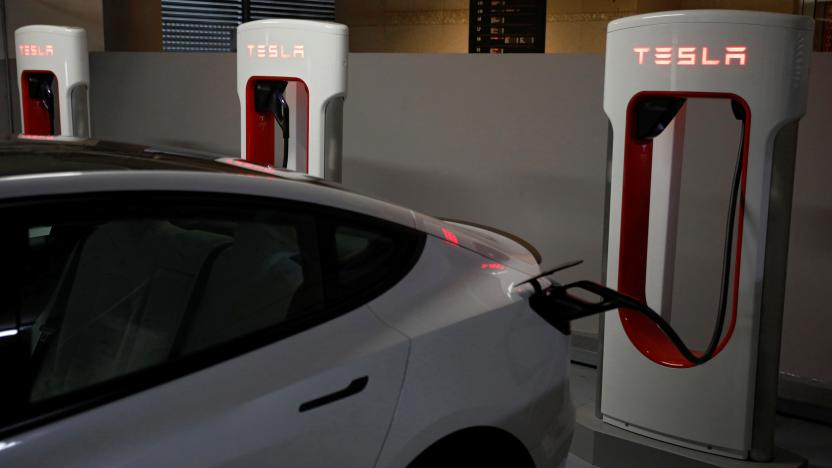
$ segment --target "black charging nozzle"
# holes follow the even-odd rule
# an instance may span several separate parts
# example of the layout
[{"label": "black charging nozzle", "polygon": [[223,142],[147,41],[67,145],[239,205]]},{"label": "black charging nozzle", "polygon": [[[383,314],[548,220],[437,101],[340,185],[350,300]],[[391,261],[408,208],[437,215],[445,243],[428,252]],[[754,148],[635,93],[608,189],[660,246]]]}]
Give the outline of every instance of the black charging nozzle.
[{"label": "black charging nozzle", "polygon": [[618,309],[628,309],[641,313],[655,323],[685,358],[694,365],[701,364],[711,359],[713,355],[697,355],[689,349],[668,322],[646,304],[637,299],[591,281],[583,280],[561,285],[551,280],[541,281],[546,277],[556,272],[582,263],[582,260],[568,263],[543,273],[518,284],[517,287],[527,283],[533,287],[534,291],[529,298],[529,305],[537,314],[566,336],[571,333],[570,321]]},{"label": "black charging nozzle", "polygon": [[[534,291],[529,298],[529,302],[532,309],[551,325],[567,336],[571,333],[571,321],[619,308],[639,308],[643,305],[637,300],[613,290],[590,281],[579,281],[567,284],[561,284],[553,281],[547,277],[556,273],[582,264],[582,259],[565,263],[519,283],[515,287],[529,284]],[[574,293],[583,291],[583,298]]]},{"label": "black charging nozzle", "polygon": [[635,134],[634,136],[637,141],[653,139],[664,131],[685,103],[686,99],[681,97],[661,96],[653,96],[649,98],[639,100],[636,104],[636,124],[634,128]]},{"label": "black charging nozzle", "polygon": [[55,77],[50,73],[30,73],[27,78],[28,92],[28,97],[38,101],[40,105],[48,112],[50,121],[50,134],[55,134],[55,98],[53,90],[53,86]]},{"label": "black charging nozzle", "polygon": [[285,91],[289,81],[281,80],[260,80],[255,84],[254,95],[254,103],[255,111],[261,113],[271,113],[282,130],[283,144],[283,162],[282,167],[286,168],[288,164],[288,145],[290,130],[289,106],[285,97]]}]

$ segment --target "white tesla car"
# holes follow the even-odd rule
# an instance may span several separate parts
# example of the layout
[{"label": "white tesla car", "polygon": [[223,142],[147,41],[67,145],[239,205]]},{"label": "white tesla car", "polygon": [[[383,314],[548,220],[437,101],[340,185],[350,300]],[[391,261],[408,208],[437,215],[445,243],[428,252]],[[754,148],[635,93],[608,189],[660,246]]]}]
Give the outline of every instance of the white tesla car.
[{"label": "white tesla car", "polygon": [[570,445],[574,414],[568,390],[568,338],[535,313],[512,287],[540,272],[534,251],[508,236],[479,227],[445,222],[298,174],[268,169],[242,161],[115,144],[23,141],[0,144],[0,259],[0,358],[3,364],[0,421],[0,467],[178,466],[385,467],[424,466],[563,466]]}]

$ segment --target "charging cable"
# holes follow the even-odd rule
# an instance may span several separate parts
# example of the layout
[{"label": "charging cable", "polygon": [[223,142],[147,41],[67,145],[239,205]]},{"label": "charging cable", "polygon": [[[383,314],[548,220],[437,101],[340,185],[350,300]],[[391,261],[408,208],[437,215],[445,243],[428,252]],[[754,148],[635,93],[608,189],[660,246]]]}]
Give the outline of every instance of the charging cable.
[{"label": "charging cable", "polygon": [[[684,358],[692,365],[700,365],[712,359],[719,351],[728,304],[731,274],[731,264],[736,221],[736,215],[739,198],[745,148],[745,136],[747,121],[744,110],[737,102],[732,100],[732,108],[735,116],[742,121],[741,140],[733,176],[728,214],[726,222],[719,304],[716,322],[707,348],[701,353],[693,352],[664,318],[642,301],[611,289],[589,281],[580,281],[563,285],[544,279],[554,273],[581,263],[581,261],[567,263],[536,276],[517,285],[530,284],[533,290],[529,298],[530,306],[544,319],[565,334],[571,333],[570,321],[616,309],[628,309],[641,313],[655,324]],[[574,294],[575,290],[582,290],[600,298],[596,301],[588,301]]]}]

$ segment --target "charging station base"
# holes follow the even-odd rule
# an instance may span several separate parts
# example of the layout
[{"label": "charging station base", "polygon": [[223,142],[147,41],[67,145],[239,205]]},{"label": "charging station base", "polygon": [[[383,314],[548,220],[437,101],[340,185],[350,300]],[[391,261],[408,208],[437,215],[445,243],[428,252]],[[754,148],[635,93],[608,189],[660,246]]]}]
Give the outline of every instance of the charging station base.
[{"label": "charging station base", "polygon": [[808,466],[806,459],[794,453],[777,448],[773,460],[766,463],[744,460],[736,460],[677,446],[632,433],[605,423],[596,418],[594,404],[590,403],[576,409],[576,422],[571,451],[574,455],[600,468],[664,468],[668,467],[683,468],[804,468]]}]

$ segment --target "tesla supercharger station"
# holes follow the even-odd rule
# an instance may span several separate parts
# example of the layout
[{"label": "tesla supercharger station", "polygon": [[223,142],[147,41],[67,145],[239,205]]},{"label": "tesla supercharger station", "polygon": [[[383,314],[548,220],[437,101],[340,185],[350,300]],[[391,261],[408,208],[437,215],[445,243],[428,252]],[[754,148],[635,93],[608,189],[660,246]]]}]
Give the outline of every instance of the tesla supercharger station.
[{"label": "tesla supercharger station", "polygon": [[622,309],[603,318],[603,348],[599,414],[606,423],[665,442],[740,459],[768,460],[772,455],[777,378],[797,125],[806,108],[808,66],[812,41],[813,21],[806,17],[756,12],[699,10],[656,13],[615,20],[608,25],[605,78],[604,109],[611,123],[606,274],[607,286],[639,299],[666,317],[670,312],[672,290],[693,286],[673,283],[674,255],[682,162],[698,154],[684,154],[685,103],[693,99],[722,100],[741,125],[732,189],[735,217],[727,232],[723,274],[724,315],[708,348],[714,358],[698,365],[684,358],[653,323],[636,312]]},{"label": "tesla supercharger station", "polygon": [[241,24],[237,30],[237,89],[241,107],[241,157],[255,163],[306,172],[314,176],[336,181],[341,180],[341,149],[343,104],[346,93],[348,30],[345,25],[330,22],[284,19],[268,19]]},{"label": "tesla supercharger station", "polygon": [[45,25],[29,25],[15,30],[16,58],[21,107],[22,133],[26,135],[54,135],[78,137],[90,137],[89,103],[88,98],[89,76],[88,56],[86,32],[83,28]]}]

